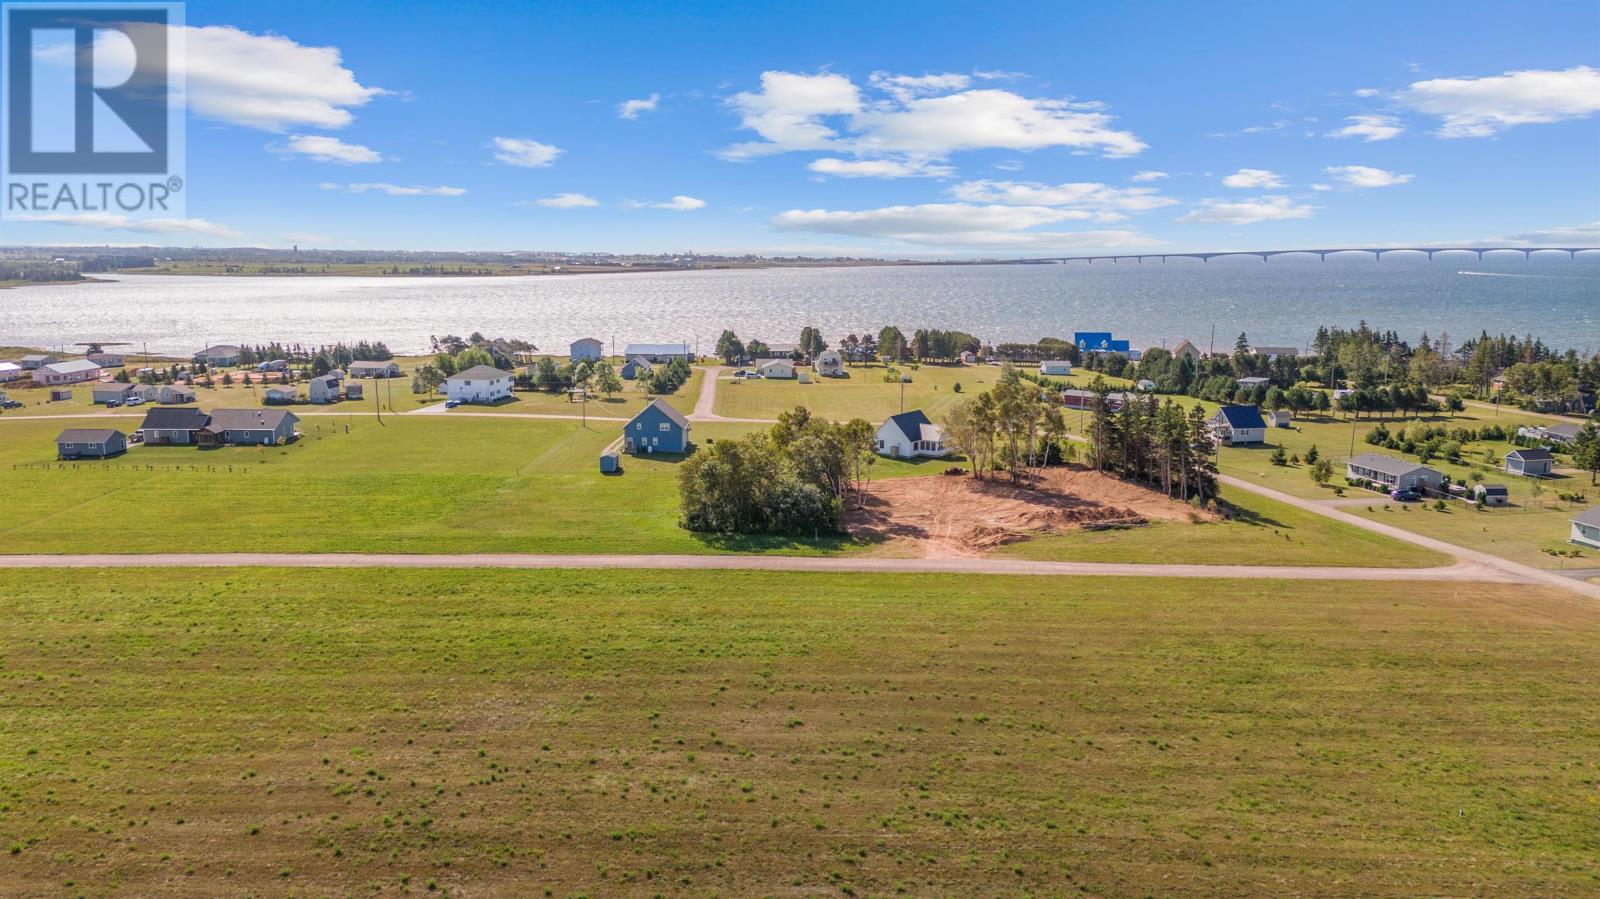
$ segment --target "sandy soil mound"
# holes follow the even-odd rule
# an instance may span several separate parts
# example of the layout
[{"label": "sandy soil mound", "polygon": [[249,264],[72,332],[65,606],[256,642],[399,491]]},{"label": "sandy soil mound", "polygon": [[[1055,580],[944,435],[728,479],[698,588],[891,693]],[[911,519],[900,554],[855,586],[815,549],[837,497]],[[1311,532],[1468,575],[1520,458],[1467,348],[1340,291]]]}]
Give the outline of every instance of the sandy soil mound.
[{"label": "sandy soil mound", "polygon": [[850,512],[846,520],[852,534],[879,538],[891,544],[908,544],[916,554],[926,558],[965,558],[979,556],[996,547],[1037,535],[1087,527],[1139,526],[1152,521],[1192,521],[1208,516],[1147,488],[1092,471],[1064,468],[1048,470],[1031,484],[1020,486],[1001,480],[978,480],[965,476],[935,476],[885,480],[872,484],[864,508]]}]

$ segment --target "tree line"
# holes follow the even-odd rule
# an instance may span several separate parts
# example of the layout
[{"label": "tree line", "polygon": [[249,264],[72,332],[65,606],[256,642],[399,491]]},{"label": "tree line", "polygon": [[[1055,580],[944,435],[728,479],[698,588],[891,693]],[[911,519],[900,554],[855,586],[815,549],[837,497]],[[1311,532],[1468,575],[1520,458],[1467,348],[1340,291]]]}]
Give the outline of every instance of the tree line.
[{"label": "tree line", "polygon": [[841,425],[815,417],[804,406],[782,413],[773,428],[737,439],[717,440],[698,450],[680,465],[678,479],[682,511],[681,525],[691,531],[730,534],[814,534],[840,531],[847,502],[860,503],[870,476],[875,428],[860,418]]}]

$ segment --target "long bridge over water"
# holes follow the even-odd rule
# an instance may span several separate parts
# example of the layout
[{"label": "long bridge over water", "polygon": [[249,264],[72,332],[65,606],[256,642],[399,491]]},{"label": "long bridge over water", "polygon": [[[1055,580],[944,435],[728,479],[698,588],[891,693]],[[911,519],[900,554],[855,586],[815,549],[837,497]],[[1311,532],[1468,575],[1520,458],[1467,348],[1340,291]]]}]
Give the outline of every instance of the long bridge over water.
[{"label": "long bridge over water", "polygon": [[1248,256],[1259,257],[1265,262],[1271,257],[1287,255],[1316,255],[1324,262],[1329,255],[1348,253],[1372,254],[1377,261],[1386,253],[1422,253],[1431,261],[1436,253],[1474,253],[1480,261],[1485,253],[1506,252],[1522,253],[1528,259],[1535,253],[1566,252],[1572,260],[1581,252],[1600,252],[1600,247],[1486,247],[1354,247],[1252,251],[1233,251],[1186,253],[1160,253],[1034,258],[1012,261],[1020,263],[1053,263],[1110,261],[1114,263],[1130,260],[1142,263],[1147,260],[1196,259],[1206,263],[1214,258],[1234,256]]}]

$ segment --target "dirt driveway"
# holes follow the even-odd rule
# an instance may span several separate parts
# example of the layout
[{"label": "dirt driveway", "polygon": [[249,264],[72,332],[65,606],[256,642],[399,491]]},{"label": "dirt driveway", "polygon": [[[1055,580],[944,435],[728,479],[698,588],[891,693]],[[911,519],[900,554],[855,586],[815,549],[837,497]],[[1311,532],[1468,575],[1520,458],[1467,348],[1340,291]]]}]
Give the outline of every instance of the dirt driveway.
[{"label": "dirt driveway", "polygon": [[1031,486],[1017,486],[1003,480],[977,480],[967,476],[940,475],[879,481],[872,485],[863,509],[849,513],[846,520],[851,533],[881,537],[892,550],[930,559],[979,558],[995,547],[1034,536],[1086,527],[1138,526],[1154,521],[1211,521],[1211,516],[1146,488],[1092,471],[1058,467],[1047,471]]}]

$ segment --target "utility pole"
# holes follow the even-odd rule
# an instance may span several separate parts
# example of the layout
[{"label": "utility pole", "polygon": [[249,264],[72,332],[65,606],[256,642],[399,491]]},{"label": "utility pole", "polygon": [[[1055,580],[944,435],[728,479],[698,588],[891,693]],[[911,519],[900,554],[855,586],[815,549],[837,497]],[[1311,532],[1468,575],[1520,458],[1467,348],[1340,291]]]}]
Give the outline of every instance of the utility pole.
[{"label": "utility pole", "polygon": [[1210,341],[1208,347],[1208,355],[1214,355],[1215,335],[1215,323],[1211,327],[1211,332]]}]

